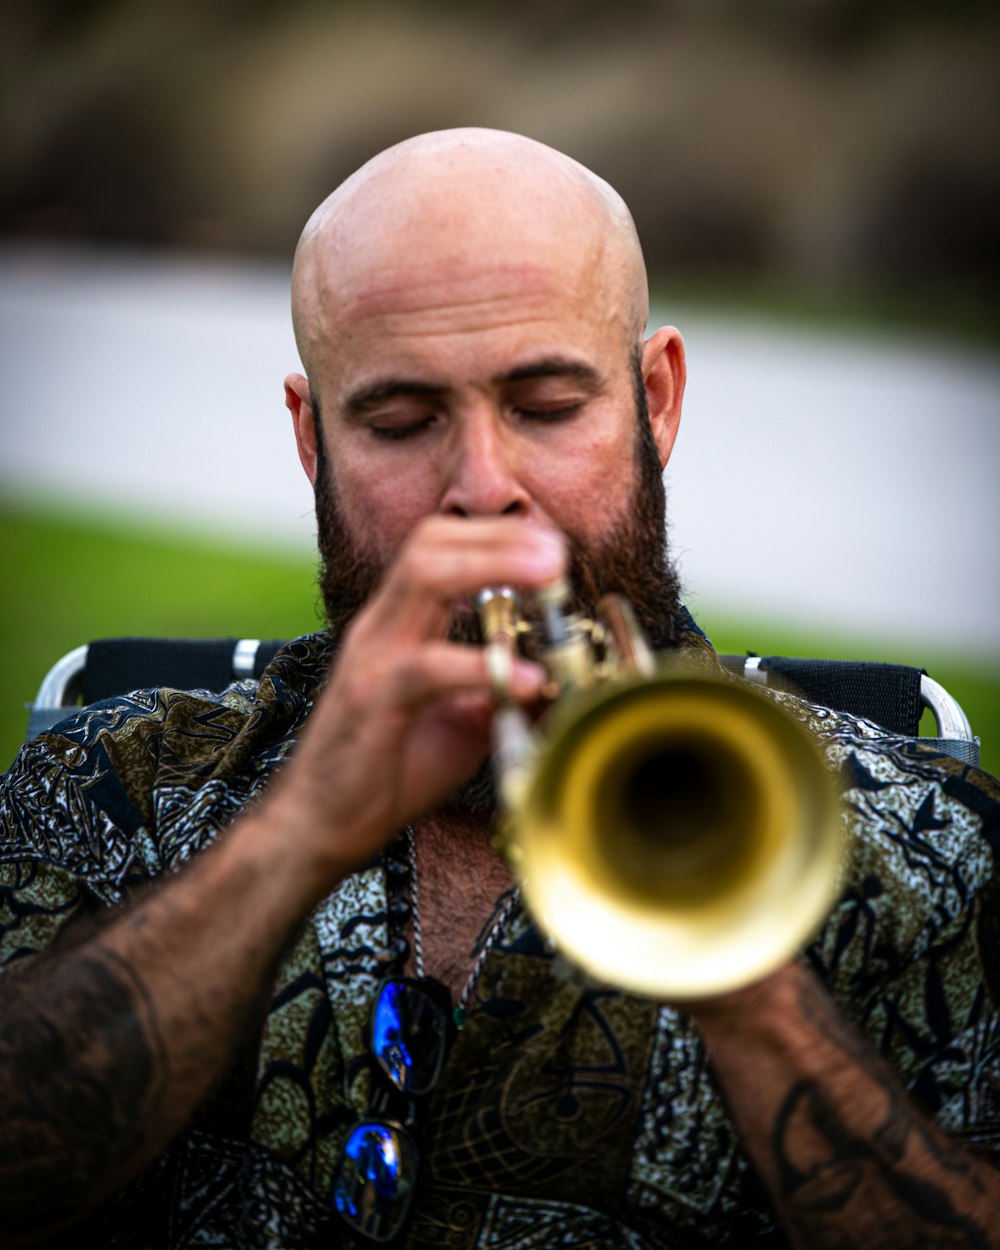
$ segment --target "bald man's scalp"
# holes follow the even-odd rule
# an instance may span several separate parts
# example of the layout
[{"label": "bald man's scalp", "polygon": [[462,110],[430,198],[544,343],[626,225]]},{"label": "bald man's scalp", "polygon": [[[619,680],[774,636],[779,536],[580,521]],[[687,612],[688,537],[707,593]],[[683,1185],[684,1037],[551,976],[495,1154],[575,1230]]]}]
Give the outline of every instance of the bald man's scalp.
[{"label": "bald man's scalp", "polygon": [[544,254],[546,240],[575,240],[578,265],[593,268],[610,323],[618,326],[630,351],[641,341],[648,316],[648,294],[645,267],[633,220],[623,200],[610,185],[572,158],[534,140],[508,132],[471,128],[434,132],[409,139],[378,154],[343,182],[311,215],[298,242],[293,266],[292,313],[295,337],[305,371],[311,377],[319,370],[320,359],[349,327],[350,294],[364,281],[377,281],[396,266],[420,263],[435,248],[458,263],[491,257],[520,256],[530,265],[532,248]]}]

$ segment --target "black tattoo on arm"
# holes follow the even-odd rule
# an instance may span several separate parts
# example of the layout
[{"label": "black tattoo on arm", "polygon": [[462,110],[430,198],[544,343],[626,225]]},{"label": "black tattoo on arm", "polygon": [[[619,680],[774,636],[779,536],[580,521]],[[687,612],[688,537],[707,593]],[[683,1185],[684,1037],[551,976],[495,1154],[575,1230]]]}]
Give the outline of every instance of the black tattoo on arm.
[{"label": "black tattoo on arm", "polygon": [[4,1236],[12,1238],[56,1228],[77,1216],[132,1170],[136,1158],[147,1154],[146,1127],[157,1119],[166,1081],[166,1062],[153,1011],[141,981],[121,958],[107,949],[96,953],[41,964],[27,976],[9,975],[0,980],[0,1120],[0,1209]]},{"label": "black tattoo on arm", "polygon": [[830,1250],[862,1245],[897,1250],[907,1246],[962,1250],[988,1250],[996,1244],[962,1199],[984,1199],[981,1167],[965,1149],[937,1133],[910,1102],[887,1067],[851,1031],[827,1005],[816,987],[803,990],[800,1004],[807,1019],[868,1079],[860,1116],[857,1091],[847,1096],[823,1078],[799,1079],[788,1090],[775,1117],[772,1146],[781,1204],[802,1245]]}]

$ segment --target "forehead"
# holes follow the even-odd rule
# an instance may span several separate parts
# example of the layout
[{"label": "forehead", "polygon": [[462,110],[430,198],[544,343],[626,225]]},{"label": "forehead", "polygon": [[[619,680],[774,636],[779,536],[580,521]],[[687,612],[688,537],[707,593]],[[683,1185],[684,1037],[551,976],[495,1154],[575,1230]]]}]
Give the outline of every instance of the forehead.
[{"label": "forehead", "polygon": [[394,258],[393,263],[362,267],[355,264],[336,281],[319,281],[311,365],[315,381],[322,390],[348,388],[371,372],[399,366],[426,371],[447,380],[460,374],[469,380],[503,371],[534,355],[568,355],[591,362],[620,348],[626,337],[626,312],[623,299],[615,293],[595,251],[572,254],[568,264],[558,248],[546,255],[444,254]]},{"label": "forehead", "polygon": [[503,309],[545,312],[546,307],[554,307],[569,289],[571,299],[581,285],[576,274],[561,274],[551,265],[484,258],[473,263],[455,258],[446,258],[434,263],[415,262],[407,265],[384,266],[327,295],[327,308],[332,320],[340,320],[348,327],[374,319],[388,328],[419,316],[434,321],[439,318],[461,317],[463,312],[474,317],[477,310],[489,305],[499,312]]}]

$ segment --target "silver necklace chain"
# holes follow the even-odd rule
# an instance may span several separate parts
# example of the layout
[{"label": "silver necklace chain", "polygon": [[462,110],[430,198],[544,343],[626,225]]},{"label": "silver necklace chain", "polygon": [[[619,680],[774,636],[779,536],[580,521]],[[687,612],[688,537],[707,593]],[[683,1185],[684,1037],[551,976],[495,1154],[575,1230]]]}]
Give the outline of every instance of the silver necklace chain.
[{"label": "silver necklace chain", "polygon": [[[491,951],[502,935],[519,901],[521,889],[517,885],[498,912],[482,944],[470,974],[459,996],[455,1009],[455,1018],[459,1028],[464,1021],[468,1002]],[[410,881],[410,894],[413,929],[414,964],[417,977],[425,977],[425,967],[419,899],[419,882],[414,829],[409,824],[406,828],[407,853]]]},{"label": "silver necklace chain", "polygon": [[415,972],[418,978],[425,977],[425,968],[419,895],[418,874],[414,831],[412,825],[407,825],[406,830],[407,856],[409,868],[409,887],[412,919]]}]

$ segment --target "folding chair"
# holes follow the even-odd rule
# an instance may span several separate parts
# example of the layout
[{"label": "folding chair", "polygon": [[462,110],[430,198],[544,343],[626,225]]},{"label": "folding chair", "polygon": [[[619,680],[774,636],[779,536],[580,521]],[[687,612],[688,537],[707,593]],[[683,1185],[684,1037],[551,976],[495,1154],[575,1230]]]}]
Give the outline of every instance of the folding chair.
[{"label": "folding chair", "polygon": [[283,644],[283,640],[123,637],[98,640],[73,649],[57,661],[43,679],[29,713],[27,738],[32,738],[71,714],[76,708],[138,689],[157,687],[219,691],[235,680],[259,677]]},{"label": "folding chair", "polygon": [[[880,662],[747,655],[720,655],[724,668],[751,681],[796,694],[809,701],[873,721],[889,733],[915,739],[977,767],[980,761],[980,740],[973,735],[968,719],[958,701],[940,684],[916,667]],[[920,718],[925,707],[930,710],[936,722],[937,737],[920,737]]]},{"label": "folding chair", "polygon": [[[99,640],[75,649],[56,662],[45,677],[29,710],[28,739],[70,715],[76,707],[133,690],[157,686],[218,691],[236,679],[259,677],[282,644],[282,640],[145,638],[124,637]],[[887,663],[747,655],[721,655],[720,660],[728,670],[752,681],[800,695],[808,700],[874,721],[889,733],[918,739],[921,714],[925,707],[931,710],[937,725],[937,737],[920,739],[934,748],[978,766],[980,741],[974,737],[962,707],[947,690],[919,668]]]}]

